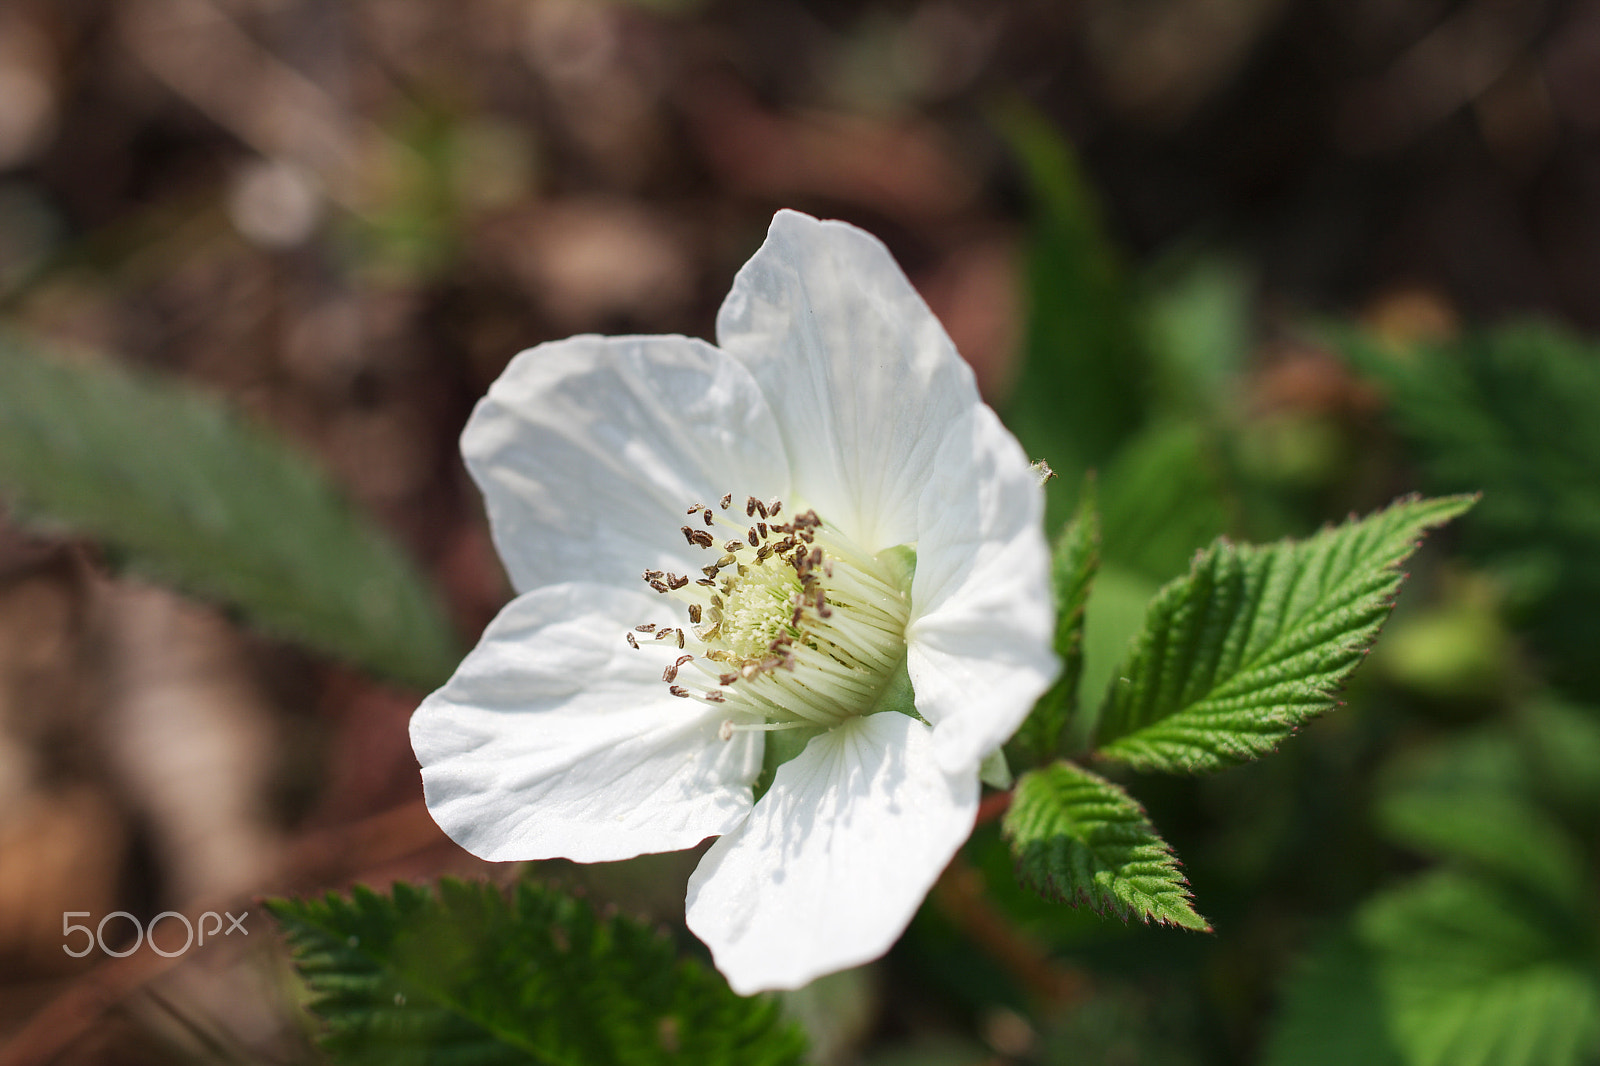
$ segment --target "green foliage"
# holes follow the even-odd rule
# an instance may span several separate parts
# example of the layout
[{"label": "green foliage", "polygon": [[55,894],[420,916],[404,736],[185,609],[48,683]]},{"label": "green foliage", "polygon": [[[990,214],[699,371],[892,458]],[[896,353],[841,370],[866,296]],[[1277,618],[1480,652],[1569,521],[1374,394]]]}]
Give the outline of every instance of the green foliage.
[{"label": "green foliage", "polygon": [[804,1042],[770,998],[740,998],[712,971],[692,960],[678,961],[670,939],[620,916],[598,921],[589,905],[530,882],[519,883],[510,902],[494,886],[445,880],[434,892],[400,883],[388,897],[357,886],[349,899],[276,900],[269,904],[294,949],[296,964],[312,992],[311,1008],[326,1021],[322,1045],[339,1064],[541,1064],[545,1066],[596,1066],[676,1063],[735,1066],[800,1063]]},{"label": "green foliage", "polygon": [[1052,561],[1052,581],[1057,617],[1053,648],[1062,661],[1062,672],[1052,687],[1042,696],[1013,740],[1013,748],[1032,763],[1044,763],[1060,754],[1068,722],[1076,711],[1078,690],[1083,668],[1083,640],[1085,609],[1099,561],[1100,531],[1093,480],[1088,480],[1080,496],[1077,513],[1055,542]]},{"label": "green foliage", "polygon": [[1462,874],[1443,871],[1373,899],[1360,910],[1351,926],[1315,953],[1291,987],[1265,1057],[1266,1066],[1343,1066],[1350,1063],[1402,1066],[1580,1066],[1600,1055],[1600,983],[1596,976],[1592,927],[1542,905],[1540,898]]},{"label": "green foliage", "polygon": [[1147,365],[1133,297],[1120,258],[1102,228],[1099,207],[1069,145],[1043,117],[1019,102],[996,112],[998,125],[1022,166],[1036,208],[1027,248],[1027,290],[1029,295],[1023,368],[1006,410],[1006,421],[1026,447],[1066,475],[1104,463],[1139,426],[1145,414]]},{"label": "green foliage", "polygon": [[1210,930],[1204,919],[1194,911],[1189,891],[1170,848],[1157,834],[1139,804],[1117,785],[1067,762],[1061,762],[1025,775],[1018,783],[1003,826],[1016,860],[1019,879],[1049,899],[1088,906],[1127,919],[1130,915],[1198,930]]},{"label": "green foliage", "polygon": [[1548,896],[1553,903],[1577,912],[1588,891],[1581,850],[1560,822],[1538,802],[1530,765],[1514,734],[1496,725],[1441,742],[1396,763],[1387,773],[1376,811],[1378,823],[1390,838],[1423,854],[1464,864],[1486,875]]},{"label": "green foliage", "polygon": [[1155,423],[1129,441],[1106,471],[1102,492],[1107,560],[1161,583],[1185,571],[1197,549],[1228,529],[1228,516],[1218,464],[1202,430],[1192,422]]},{"label": "green foliage", "polygon": [[1551,656],[1557,678],[1578,695],[1600,697],[1600,665],[1592,651],[1600,642],[1600,551],[1600,417],[1600,350],[1548,325],[1527,324],[1469,335],[1449,345],[1395,351],[1370,338],[1345,334],[1342,346],[1359,368],[1377,378],[1390,396],[1398,423],[1422,454],[1430,489],[1437,491],[1483,491],[1484,501],[1465,540],[1468,551],[1493,565],[1511,585],[1515,618],[1529,629],[1541,654]]},{"label": "green foliage", "polygon": [[0,493],[24,516],[48,520],[103,541],[134,568],[236,607],[262,627],[367,667],[379,674],[421,687],[436,685],[448,676],[458,658],[452,635],[433,595],[391,540],[345,501],[309,461],[204,395],[96,361],[50,358],[12,336],[0,335]]},{"label": "green foliage", "polygon": [[1430,500],[1406,499],[1361,521],[1353,520],[1303,541],[1283,541],[1264,547],[1215,542],[1197,557],[1189,574],[1166,585],[1149,608],[1144,625],[1100,712],[1096,730],[1099,754],[1143,768],[1174,772],[1207,770],[1265,755],[1301,723],[1334,706],[1334,693],[1363,658],[1388,614],[1403,577],[1397,566],[1416,548],[1421,533],[1465,511],[1474,501],[1467,496]]},{"label": "green foliage", "polygon": [[1251,300],[1254,282],[1240,264],[1219,258],[1189,258],[1159,264],[1143,285],[1143,331],[1160,376],[1162,407],[1169,411],[1202,414],[1216,414],[1226,406],[1252,343]]}]

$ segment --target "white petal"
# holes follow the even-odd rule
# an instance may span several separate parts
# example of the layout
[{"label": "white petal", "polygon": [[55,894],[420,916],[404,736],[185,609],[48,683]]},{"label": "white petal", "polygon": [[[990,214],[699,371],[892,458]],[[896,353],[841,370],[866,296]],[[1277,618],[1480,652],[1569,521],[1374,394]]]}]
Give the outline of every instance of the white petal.
[{"label": "white petal", "polygon": [[[703,551],[690,547],[679,529],[700,519],[684,515],[690,503],[713,506],[724,494],[770,496],[788,492],[788,463],[767,402],[745,368],[705,342],[677,336],[606,338],[586,335],[539,346],[518,355],[477,406],[461,438],[466,461],[485,496],[497,548],[517,591],[578,579],[634,588],[645,568],[693,572],[708,562]],[[728,530],[715,529],[719,541],[728,539]],[[742,505],[731,516],[744,519]]]},{"label": "white petal", "polygon": [[644,642],[641,651],[628,647],[624,634],[635,622],[659,616],[661,605],[652,595],[583,583],[544,587],[513,600],[498,616],[449,682],[423,702],[411,720],[411,740],[420,763],[428,809],[450,837],[479,857],[500,861],[563,857],[583,862],[608,861],[688,847],[737,825],[749,810],[762,750],[759,734],[742,732],[729,741],[718,739],[718,728],[727,715],[696,700],[672,697],[661,679],[662,668],[680,654],[674,642]]},{"label": "white petal", "polygon": [[840,221],[821,222],[796,212],[782,211],[774,218],[766,241],[739,273],[716,321],[719,345],[748,366],[772,404],[793,468],[794,490],[824,518],[871,552],[917,539],[917,502],[949,423],[979,400],[974,379],[938,322],[879,240]]},{"label": "white petal", "polygon": [[921,535],[912,592],[913,615],[907,627],[908,667],[918,712],[935,726],[934,740],[940,764],[949,770],[973,767],[1013,734],[1060,668],[1051,648],[1054,623],[1049,587],[1049,552],[1042,530],[1043,494],[1018,443],[987,407],[979,405],[948,434],[920,503]]},{"label": "white petal", "polygon": [[974,826],[979,788],[975,773],[948,775],[933,760],[930,729],[906,715],[889,712],[852,720],[812,740],[800,755],[779,767],[773,785],[743,825],[714,843],[689,881],[687,926],[711,948],[716,964],[738,993],[796,988],[821,975],[874,959],[884,953],[904,930],[923,898]]}]

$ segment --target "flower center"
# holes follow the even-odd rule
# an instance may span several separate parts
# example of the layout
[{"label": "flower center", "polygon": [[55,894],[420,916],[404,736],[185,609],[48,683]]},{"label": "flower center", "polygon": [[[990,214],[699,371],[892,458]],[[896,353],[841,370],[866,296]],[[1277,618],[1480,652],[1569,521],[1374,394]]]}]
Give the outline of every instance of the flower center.
[{"label": "flower center", "polygon": [[653,590],[683,602],[690,625],[647,623],[626,634],[629,644],[642,648],[640,634],[651,634],[648,642],[678,652],[662,673],[673,695],[726,705],[731,715],[722,728],[724,739],[739,730],[825,729],[854,716],[878,711],[904,668],[912,552],[902,546],[871,555],[862,551],[808,509],[785,520],[782,501],[747,498],[744,524],[732,520],[730,494],[715,508],[695,503],[681,532],[689,543],[711,554],[698,579],[647,569],[642,578]]}]

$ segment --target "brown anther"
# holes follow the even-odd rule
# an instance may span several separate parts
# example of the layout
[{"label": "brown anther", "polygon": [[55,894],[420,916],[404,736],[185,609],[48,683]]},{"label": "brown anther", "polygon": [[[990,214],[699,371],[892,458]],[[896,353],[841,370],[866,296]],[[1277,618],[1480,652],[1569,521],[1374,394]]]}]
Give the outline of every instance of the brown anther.
[{"label": "brown anther", "polygon": [[831,617],[833,612],[830,607],[826,604],[825,595],[825,590],[818,586],[815,592],[815,602],[817,611],[820,617],[825,619]]},{"label": "brown anther", "polygon": [[658,570],[645,570],[642,575],[643,579],[647,582],[654,580],[659,580],[664,576],[662,571]]},{"label": "brown anther", "polygon": [[723,546],[725,552],[732,553],[736,552],[742,549],[745,545],[744,541],[736,539],[729,539]]},{"label": "brown anther", "polygon": [[719,676],[718,683],[724,686],[732,686],[739,678],[738,673],[724,673]]},{"label": "brown anther", "polygon": [[632,632],[628,632],[624,634],[627,642],[630,646],[636,650],[640,647]]},{"label": "brown anther", "polygon": [[683,630],[680,628],[676,630],[677,636],[677,644],[680,650],[685,647],[685,636]]},{"label": "brown anther", "polygon": [[703,505],[699,503],[694,503],[686,510],[685,515],[691,515],[703,509]]},{"label": "brown anther", "polygon": [[813,548],[810,555],[810,567],[813,569],[820,568],[823,560],[823,553],[821,548]]},{"label": "brown anther", "polygon": [[762,545],[757,552],[756,558],[758,562],[764,562],[772,553],[772,548],[768,545]]},{"label": "brown anther", "polygon": [[657,627],[655,623],[647,623],[635,626],[635,631],[643,633],[653,633]]},{"label": "brown anther", "polygon": [[701,572],[708,578],[715,578],[719,572],[719,567],[715,564],[700,568]]},{"label": "brown anther", "polygon": [[725,695],[719,691],[715,690],[709,690],[705,695],[705,699],[710,702],[719,703],[726,702]]},{"label": "brown anther", "polygon": [[664,582],[657,580],[651,580],[647,584],[658,593],[665,593],[669,591],[668,587]]},{"label": "brown anther", "polygon": [[765,539],[768,535],[768,525],[764,522],[758,522],[755,528],[756,528],[761,539]]},{"label": "brown anther", "polygon": [[746,539],[751,547],[756,547],[759,543],[759,539],[755,527],[751,527],[748,531]]},{"label": "brown anther", "polygon": [[767,505],[758,500],[755,503],[755,508],[763,520],[772,517]]},{"label": "brown anther", "polygon": [[689,691],[678,685],[670,685],[669,690],[670,694],[678,697],[687,698],[692,694]]},{"label": "brown anther", "polygon": [[769,504],[763,517],[776,517],[780,512],[783,505],[781,500],[775,499]]},{"label": "brown anther", "polygon": [[692,624],[699,624],[702,617],[702,607],[698,604],[690,604],[688,607],[688,615]]},{"label": "brown anther", "polygon": [[747,517],[754,515],[759,503],[754,496],[747,497],[746,508]]},{"label": "brown anther", "polygon": [[796,604],[792,612],[790,623],[791,626],[798,627],[802,619],[803,613],[803,604]]},{"label": "brown anther", "polygon": [[692,656],[688,655],[684,655],[679,657],[675,662],[664,669],[662,680],[665,682],[670,682],[675,680],[678,672],[681,667],[692,660]]},{"label": "brown anther", "polygon": [[695,583],[698,585],[715,588],[716,586],[716,582],[708,578],[697,579]]},{"label": "brown anther", "polygon": [[706,526],[711,526],[713,523],[713,511],[709,508],[705,508],[702,513],[703,521]]},{"label": "brown anther", "polygon": [[673,632],[673,628],[669,627],[662,627],[655,635],[654,639],[658,641],[670,638]]},{"label": "brown anther", "polygon": [[689,578],[685,576],[678,576],[669,573],[667,576],[667,583],[669,587],[674,590],[682,588],[689,583]]},{"label": "brown anther", "polygon": [[714,542],[714,537],[709,533],[703,530],[698,530],[686,525],[680,530],[691,545],[702,547],[710,547]]},{"label": "brown anther", "polygon": [[720,502],[721,508],[725,510],[730,506],[732,499],[732,493],[723,496]]}]

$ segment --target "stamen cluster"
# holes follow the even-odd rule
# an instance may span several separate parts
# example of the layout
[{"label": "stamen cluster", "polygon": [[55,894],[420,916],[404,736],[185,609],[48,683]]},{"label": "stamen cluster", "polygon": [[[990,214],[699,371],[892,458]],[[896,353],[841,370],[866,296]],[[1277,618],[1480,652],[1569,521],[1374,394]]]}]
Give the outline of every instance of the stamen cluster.
[{"label": "stamen cluster", "polygon": [[[741,729],[771,730],[830,726],[871,709],[904,660],[904,630],[909,612],[908,591],[892,564],[859,550],[808,509],[782,522],[783,501],[746,498],[746,526],[727,516],[733,497],[724,495],[717,509],[696,502],[685,513],[700,520],[680,528],[689,545],[718,554],[696,577],[646,569],[641,578],[653,591],[685,601],[690,627],[646,622],[625,635],[629,644],[640,649],[638,634],[651,634],[654,642],[673,641],[679,650],[699,645],[666,666],[661,677],[673,695],[721,704],[759,721],[729,719],[722,728],[725,739]],[[740,534],[725,539],[712,531],[720,527]]]}]

